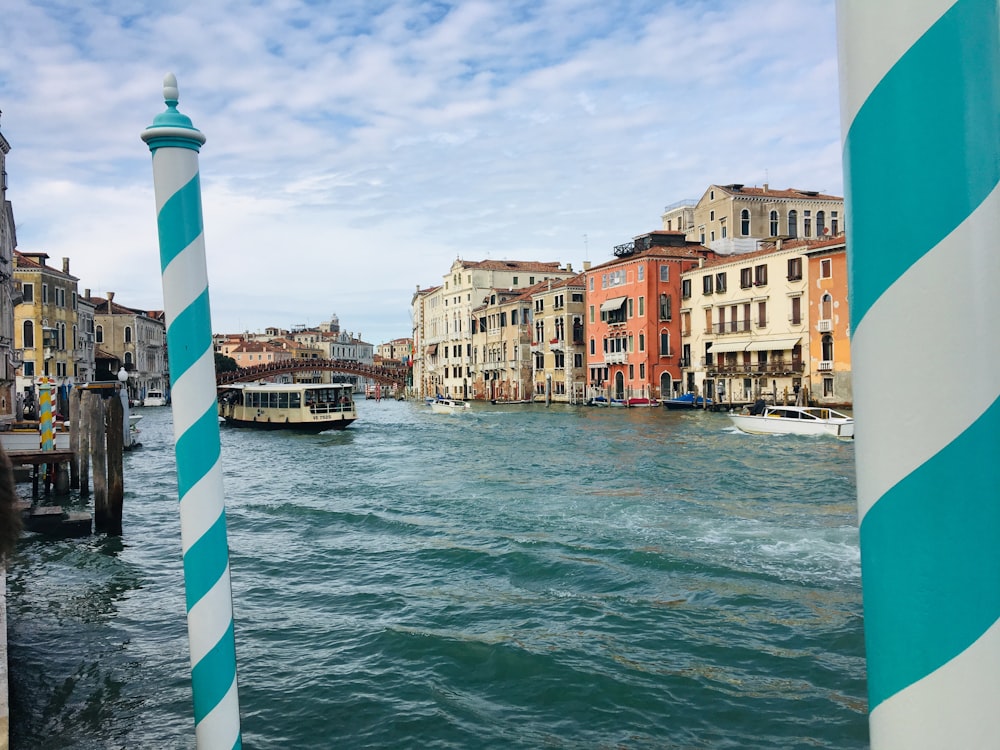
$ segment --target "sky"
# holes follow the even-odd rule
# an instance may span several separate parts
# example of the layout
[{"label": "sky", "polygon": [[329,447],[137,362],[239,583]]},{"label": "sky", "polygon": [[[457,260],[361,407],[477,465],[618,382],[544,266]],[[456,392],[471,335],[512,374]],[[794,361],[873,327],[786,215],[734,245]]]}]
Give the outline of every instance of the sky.
[{"label": "sky", "polygon": [[181,110],[207,138],[199,157],[213,331],[222,334],[317,325],[337,314],[342,328],[374,344],[410,335],[413,291],[440,284],[455,258],[556,261],[579,268],[611,259],[614,246],[661,227],[665,205],[701,196],[710,184],[764,185],[843,195],[834,0],[401,0],[162,0],[4,0],[0,33],[0,131],[9,142],[7,199],[12,202],[20,252],[46,252],[57,269],[66,257],[83,290],[137,309],[163,309],[150,152],[138,136],[163,109],[163,78],[177,76]]}]

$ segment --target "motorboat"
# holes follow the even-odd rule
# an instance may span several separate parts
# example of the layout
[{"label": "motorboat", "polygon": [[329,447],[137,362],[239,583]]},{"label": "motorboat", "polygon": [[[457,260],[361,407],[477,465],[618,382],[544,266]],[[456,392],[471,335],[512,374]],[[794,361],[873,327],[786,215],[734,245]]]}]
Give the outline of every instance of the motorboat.
[{"label": "motorboat", "polygon": [[153,389],[149,389],[143,401],[141,406],[148,407],[165,406],[167,403],[166,399],[162,391]]},{"label": "motorboat", "polygon": [[730,412],[729,416],[737,428],[745,433],[760,434],[825,435],[845,439],[854,439],[854,418],[826,407],[766,405],[759,402],[740,413]]},{"label": "motorboat", "polygon": [[431,410],[435,413],[445,414],[458,413],[463,413],[472,408],[468,402],[454,399],[442,398],[438,398],[430,401]]},{"label": "motorboat", "polygon": [[702,396],[698,396],[690,392],[673,398],[663,400],[662,405],[668,409],[680,409],[703,408],[712,407],[712,400]]}]

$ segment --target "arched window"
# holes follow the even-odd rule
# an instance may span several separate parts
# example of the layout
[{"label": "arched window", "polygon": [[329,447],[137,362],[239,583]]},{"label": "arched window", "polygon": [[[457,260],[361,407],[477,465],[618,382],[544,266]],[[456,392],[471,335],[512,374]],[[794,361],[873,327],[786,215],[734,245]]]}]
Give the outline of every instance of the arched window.
[{"label": "arched window", "polygon": [[825,211],[818,211],[816,217],[816,229],[818,237],[823,237],[826,231],[825,224]]},{"label": "arched window", "polygon": [[769,215],[769,228],[770,236],[774,237],[779,234],[779,216],[777,211],[772,210]]},{"label": "arched window", "polygon": [[822,359],[825,361],[832,361],[834,357],[833,342],[833,337],[829,334],[825,334],[822,339]]},{"label": "arched window", "polygon": [[832,320],[832,297],[828,292],[822,296],[820,304],[820,320]]},{"label": "arched window", "polygon": [[787,234],[793,238],[797,237],[797,210],[790,210],[788,213],[788,219],[787,223],[788,229]]},{"label": "arched window", "polygon": [[132,329],[129,325],[124,328],[124,342],[127,344],[132,342]]},{"label": "arched window", "polygon": [[659,334],[660,338],[659,352],[660,356],[670,356],[671,353],[670,348],[670,335],[668,331],[662,328]]},{"label": "arched window", "polygon": [[131,352],[125,352],[124,357],[124,364],[126,368],[131,366],[133,363],[133,356]]},{"label": "arched window", "polygon": [[95,342],[99,344],[103,342],[103,325],[97,325],[95,329]]},{"label": "arched window", "polygon": [[750,232],[750,213],[748,209],[742,209],[740,216],[740,230],[741,236],[749,236]]},{"label": "arched window", "polygon": [[35,347],[34,338],[34,330],[33,321],[29,320],[25,320],[23,326],[23,348],[27,349]]}]

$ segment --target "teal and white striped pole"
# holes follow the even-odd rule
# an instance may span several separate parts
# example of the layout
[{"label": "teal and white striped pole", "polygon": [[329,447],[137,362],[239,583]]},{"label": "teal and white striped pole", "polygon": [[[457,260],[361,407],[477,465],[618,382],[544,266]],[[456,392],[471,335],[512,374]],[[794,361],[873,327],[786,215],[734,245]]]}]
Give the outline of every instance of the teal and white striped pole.
[{"label": "teal and white striped pole", "polygon": [[176,78],[170,73],[164,80],[164,97],[167,107],[141,135],[152,152],[152,156],[170,373],[184,570],[192,670],[192,686],[198,750],[242,748],[238,699],[234,630],[217,411],[215,376],[201,201],[198,154],[205,138],[177,108],[178,96]]},{"label": "teal and white striped pole", "polygon": [[1000,747],[1000,337],[993,331],[1000,263],[1000,0],[837,0],[847,223],[850,258],[858,500],[868,673],[871,747],[875,749],[993,748]]}]

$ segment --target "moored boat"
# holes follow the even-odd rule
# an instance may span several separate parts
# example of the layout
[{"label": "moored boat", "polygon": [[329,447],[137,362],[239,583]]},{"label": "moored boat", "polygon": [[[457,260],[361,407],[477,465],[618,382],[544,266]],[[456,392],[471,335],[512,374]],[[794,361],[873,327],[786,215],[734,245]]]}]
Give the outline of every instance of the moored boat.
[{"label": "moored boat", "polygon": [[325,384],[237,383],[219,387],[219,415],[229,425],[262,429],[282,429],[313,432],[345,428],[358,418],[353,398],[353,385],[346,383]]},{"label": "moored boat", "polygon": [[742,431],[753,434],[825,435],[852,440],[854,436],[854,419],[847,415],[825,407],[780,406],[757,405],[743,413],[731,412],[729,415],[735,426]]},{"label": "moored boat", "polygon": [[690,392],[677,397],[663,400],[662,405],[668,409],[681,409],[702,408],[712,406],[712,400],[701,396],[695,396],[695,394]]}]

